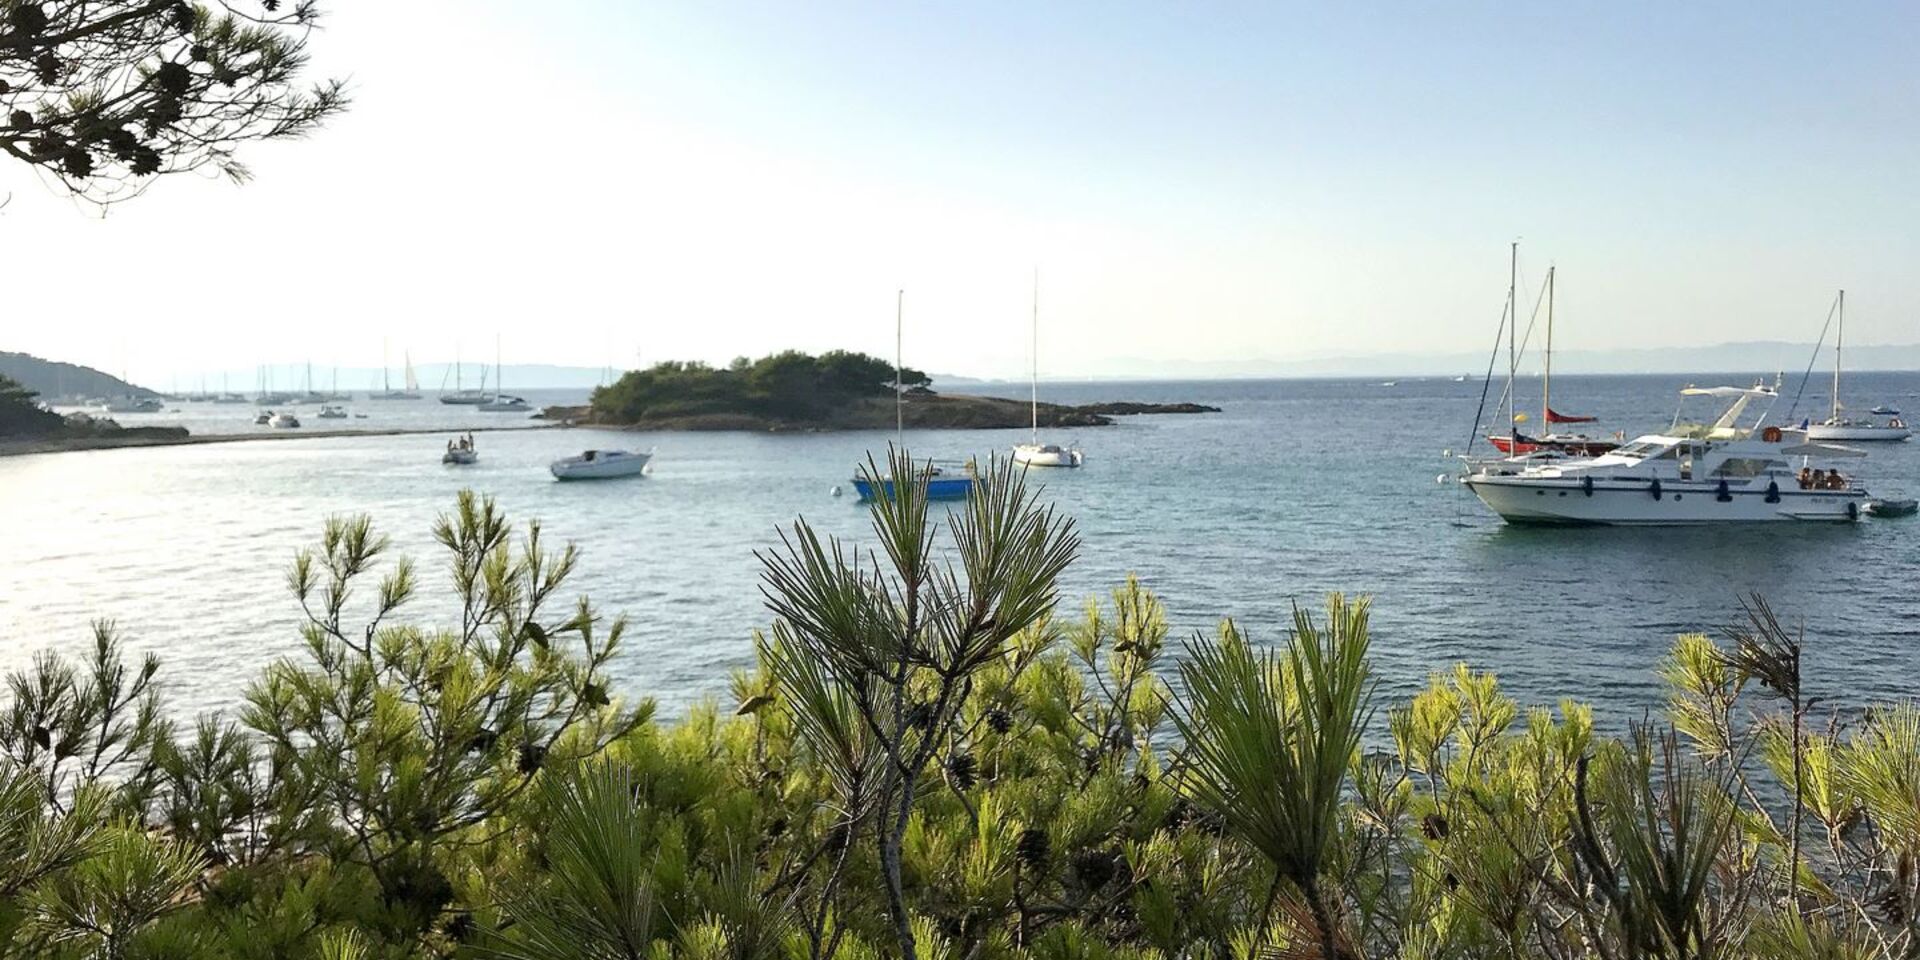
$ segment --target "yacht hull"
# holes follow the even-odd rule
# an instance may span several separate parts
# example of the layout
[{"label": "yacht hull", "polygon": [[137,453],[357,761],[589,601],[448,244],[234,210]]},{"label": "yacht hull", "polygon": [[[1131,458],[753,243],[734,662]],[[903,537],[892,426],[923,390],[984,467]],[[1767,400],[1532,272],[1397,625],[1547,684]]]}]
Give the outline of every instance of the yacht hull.
[{"label": "yacht hull", "polygon": [[1894,442],[1907,440],[1912,434],[1907,427],[1863,425],[1811,425],[1806,428],[1806,435],[1809,441],[1841,441]]},{"label": "yacht hull", "polygon": [[583,457],[573,457],[553,462],[550,466],[550,471],[555,478],[562,481],[610,479],[642,475],[650,462],[651,453],[635,453],[608,457],[598,456],[590,460]]},{"label": "yacht hull", "polygon": [[[973,482],[972,477],[961,476],[957,477],[934,477],[927,482],[927,497],[931,500],[950,500],[965,499],[971,494]],[[885,498],[891,499],[894,495],[894,482],[889,478],[876,483],[865,478],[857,478],[852,481],[861,501],[869,502]]]},{"label": "yacht hull", "polygon": [[1045,449],[1035,448],[1028,445],[1015,446],[1012,459],[1017,463],[1029,466],[1072,468],[1082,466],[1083,456],[1079,450],[1067,449]]},{"label": "yacht hull", "polygon": [[1580,478],[1541,479],[1477,475],[1462,481],[1480,500],[1510,524],[1668,526],[1789,521],[1852,522],[1859,518],[1868,499],[1864,489],[1806,491],[1795,488],[1759,488],[1733,487],[1722,494],[1716,481],[1664,481],[1657,490],[1646,479],[1596,478],[1590,494]]}]

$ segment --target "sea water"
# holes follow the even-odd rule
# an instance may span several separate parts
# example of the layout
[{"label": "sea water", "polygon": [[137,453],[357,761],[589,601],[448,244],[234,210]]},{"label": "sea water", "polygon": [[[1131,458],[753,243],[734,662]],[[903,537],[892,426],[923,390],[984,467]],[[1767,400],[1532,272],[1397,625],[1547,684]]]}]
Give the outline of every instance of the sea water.
[{"label": "sea water", "polygon": [[[1033,472],[1043,497],[1074,521],[1083,545],[1061,588],[1067,617],[1135,574],[1167,603],[1177,642],[1233,617],[1261,643],[1283,641],[1294,603],[1317,609],[1328,590],[1373,597],[1374,658],[1383,697],[1397,699],[1459,660],[1494,672],[1525,702],[1590,701],[1615,723],[1636,718],[1663,698],[1653,671],[1680,631],[1718,632],[1739,618],[1743,598],[1758,591],[1792,624],[1805,623],[1807,691],[1837,704],[1911,696],[1920,659],[1920,521],[1666,529],[1507,527],[1458,484],[1435,482],[1458,469],[1442,452],[1467,450],[1483,384],[1471,379],[1043,384],[1047,401],[1194,401],[1222,407],[1220,414],[1122,417],[1114,427],[1042,431],[1045,441],[1078,443],[1087,453],[1083,469]],[[485,414],[428,401],[352,403],[367,419],[308,421],[306,429],[448,428],[448,434],[312,438],[0,458],[0,671],[26,666],[36,651],[85,652],[93,619],[115,620],[134,651],[158,653],[171,707],[182,714],[232,706],[265,663],[299,653],[300,609],[285,587],[295,551],[314,544],[327,517],[365,513],[419,566],[421,595],[402,615],[428,627],[452,622],[445,560],[430,531],[463,488],[493,496],[516,521],[539,520],[549,544],[576,543],[582,555],[568,592],[589,595],[603,616],[628,618],[627,647],[616,663],[621,695],[657,697],[668,714],[726,692],[729,671],[752,665],[752,631],[767,624],[758,559],[796,519],[870,549],[869,514],[850,493],[855,464],[893,440],[891,432],[761,434],[524,430],[480,433],[478,465],[446,467],[439,460],[452,427],[534,424],[522,416]],[[1670,423],[1680,386],[1751,383],[1751,376],[1556,377],[1555,409],[1599,416],[1592,433],[1648,433]],[[658,449],[651,477],[596,483],[555,483],[546,464],[590,446]],[[1880,496],[1920,495],[1920,442],[1880,446],[1847,467]],[[912,431],[906,439],[916,456],[984,459],[1027,439],[1027,431]],[[1859,407],[1889,403],[1920,415],[1920,374],[1859,373],[1845,385]],[[252,406],[182,405],[180,414],[124,420],[184,423],[196,432],[252,432]],[[1824,415],[1828,401],[1816,377],[1793,415]],[[1520,408],[1538,419],[1539,381],[1522,379]],[[527,390],[536,404],[583,400],[583,394]],[[1025,383],[955,388],[1024,397]],[[1797,388],[1789,382],[1773,416],[1782,420]]]}]

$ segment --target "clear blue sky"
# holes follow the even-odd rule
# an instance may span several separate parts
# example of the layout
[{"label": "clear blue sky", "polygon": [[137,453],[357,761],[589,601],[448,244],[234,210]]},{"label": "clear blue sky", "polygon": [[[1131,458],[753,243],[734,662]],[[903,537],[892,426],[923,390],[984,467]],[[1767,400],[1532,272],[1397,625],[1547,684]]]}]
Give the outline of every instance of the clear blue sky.
[{"label": "clear blue sky", "polygon": [[[1151,373],[1156,362],[1485,349],[1505,290],[1507,241],[1520,237],[1528,283],[1559,263],[1564,345],[1594,349],[1815,337],[1834,288],[1849,288],[1851,341],[1920,341],[1920,12],[1910,5],[1687,4],[1314,6],[1125,4],[527,3],[421,0],[404,4],[333,4],[317,62],[354,80],[356,110],[305,142],[252,150],[257,183],[172,182],[103,221],[87,220],[17,169],[3,172],[16,201],[3,215],[14,268],[56,278],[105,265],[128,281],[98,292],[75,324],[8,328],[13,346],[151,376],[277,359],[375,363],[383,336],[425,358],[485,354],[501,332],[511,360],[603,364],[640,356],[722,359],[785,347],[890,350],[893,290],[907,288],[909,363],[955,373],[1013,377],[1024,369],[1030,270],[1042,270],[1043,370],[1060,375]],[[153,252],[176,245],[226,280],[153,305],[148,292],[179,268]],[[71,290],[48,284],[29,309],[73,316]]]}]

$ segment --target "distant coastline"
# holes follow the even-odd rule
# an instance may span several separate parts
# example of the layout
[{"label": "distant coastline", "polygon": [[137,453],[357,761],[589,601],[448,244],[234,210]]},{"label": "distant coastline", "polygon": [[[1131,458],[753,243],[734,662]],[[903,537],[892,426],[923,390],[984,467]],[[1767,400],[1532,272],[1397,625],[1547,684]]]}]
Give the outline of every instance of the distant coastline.
[{"label": "distant coastline", "polygon": [[189,434],[184,429],[160,427],[134,428],[101,434],[0,437],[0,457],[140,447],[178,446],[242,442],[327,438],[457,434],[558,429],[564,424],[545,424],[528,427],[451,427],[323,430],[278,430],[271,432],[240,434]]}]

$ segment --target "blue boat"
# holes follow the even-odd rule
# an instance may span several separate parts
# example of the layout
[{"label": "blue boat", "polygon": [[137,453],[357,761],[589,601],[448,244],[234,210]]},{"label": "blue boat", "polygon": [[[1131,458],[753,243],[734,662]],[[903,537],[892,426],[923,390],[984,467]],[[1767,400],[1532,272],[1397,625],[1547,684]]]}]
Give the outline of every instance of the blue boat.
[{"label": "blue boat", "polygon": [[[947,500],[966,499],[972,493],[974,478],[971,473],[953,474],[934,468],[931,476],[927,480],[927,497],[931,500]],[[894,495],[894,480],[889,476],[876,482],[862,476],[854,478],[852,482],[862,502],[870,502],[883,498],[891,499]]]},{"label": "blue boat", "polygon": [[[968,498],[972,493],[975,481],[973,463],[969,459],[959,471],[949,471],[929,462],[925,468],[926,494],[928,500],[959,500]],[[904,292],[896,293],[896,356],[894,388],[896,416],[896,445],[904,451],[904,423],[902,403],[902,372],[901,349]],[[862,503],[871,503],[884,498],[890,500],[895,497],[895,481],[891,475],[881,477],[877,482],[864,473],[854,477],[851,481]]]}]

